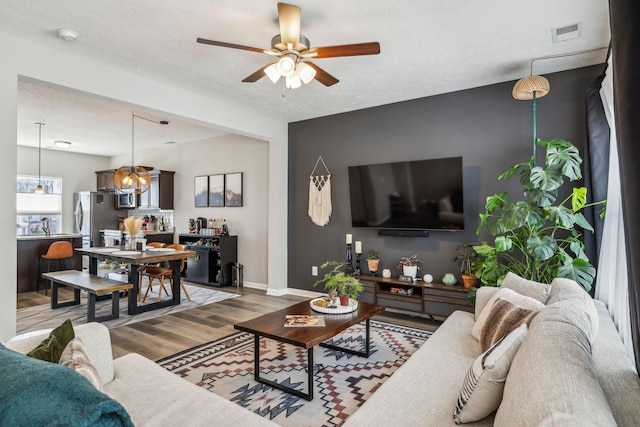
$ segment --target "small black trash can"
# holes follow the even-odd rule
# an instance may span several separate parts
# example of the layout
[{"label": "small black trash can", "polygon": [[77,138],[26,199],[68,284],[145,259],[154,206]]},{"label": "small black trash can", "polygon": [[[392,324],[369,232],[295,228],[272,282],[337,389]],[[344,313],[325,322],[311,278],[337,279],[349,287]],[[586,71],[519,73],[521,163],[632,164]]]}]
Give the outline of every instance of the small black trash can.
[{"label": "small black trash can", "polygon": [[239,263],[235,263],[232,267],[232,286],[239,288],[243,287],[243,265]]}]

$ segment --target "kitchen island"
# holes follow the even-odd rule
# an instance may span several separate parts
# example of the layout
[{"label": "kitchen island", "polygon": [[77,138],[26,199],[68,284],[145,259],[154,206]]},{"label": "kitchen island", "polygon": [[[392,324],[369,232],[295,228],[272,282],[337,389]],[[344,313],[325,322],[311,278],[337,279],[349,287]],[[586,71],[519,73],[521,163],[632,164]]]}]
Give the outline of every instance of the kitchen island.
[{"label": "kitchen island", "polygon": [[[38,278],[38,268],[41,256],[45,254],[52,243],[56,241],[67,241],[71,243],[74,248],[82,248],[82,234],[61,233],[63,234],[53,234],[49,236],[44,235],[35,235],[17,236],[17,293],[35,291]],[[80,270],[82,265],[81,254],[74,253],[73,257],[67,262],[66,269],[75,269]],[[44,283],[41,289],[45,289],[49,285]]]}]

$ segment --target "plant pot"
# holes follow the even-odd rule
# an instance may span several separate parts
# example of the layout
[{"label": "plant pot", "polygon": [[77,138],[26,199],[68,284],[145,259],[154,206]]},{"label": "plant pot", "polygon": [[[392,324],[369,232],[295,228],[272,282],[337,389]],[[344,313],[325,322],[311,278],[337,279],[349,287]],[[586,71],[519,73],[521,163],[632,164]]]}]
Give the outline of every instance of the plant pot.
[{"label": "plant pot", "polygon": [[476,286],[478,280],[477,276],[473,274],[471,275],[462,274],[463,283],[464,287],[468,289]]},{"label": "plant pot", "polygon": [[349,304],[349,300],[350,300],[349,296],[340,296],[339,298],[341,307],[342,306],[348,306]]},{"label": "plant pot", "polygon": [[409,266],[403,265],[403,275],[405,276],[409,276],[413,279],[411,280],[415,280],[417,273],[417,269],[418,267],[414,265],[415,266]]},{"label": "plant pot", "polygon": [[375,274],[378,270],[379,266],[379,259],[367,259],[368,269],[370,272]]}]

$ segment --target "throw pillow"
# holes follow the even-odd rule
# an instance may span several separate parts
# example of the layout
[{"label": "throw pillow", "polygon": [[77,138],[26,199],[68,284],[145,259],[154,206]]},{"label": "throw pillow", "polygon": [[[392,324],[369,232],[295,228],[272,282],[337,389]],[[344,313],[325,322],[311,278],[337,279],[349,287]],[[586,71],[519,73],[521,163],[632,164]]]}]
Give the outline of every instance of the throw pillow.
[{"label": "throw pillow", "polygon": [[505,382],[511,363],[527,333],[527,325],[521,325],[499,341],[476,359],[466,375],[454,412],[453,417],[456,424],[466,423],[481,420],[493,412],[500,406]]},{"label": "throw pillow", "polygon": [[0,377],[3,383],[0,392],[0,425],[15,426],[89,426],[93,427],[106,426],[134,426],[129,415],[121,404],[98,390],[87,382],[81,375],[66,367],[29,357],[8,349],[0,344]]},{"label": "throw pillow", "polygon": [[54,329],[45,340],[44,340],[26,355],[34,358],[54,363],[58,363],[58,362],[63,351],[67,345],[75,336],[71,320],[66,320],[63,324]]},{"label": "throw pillow", "polygon": [[525,279],[509,271],[500,286],[500,287],[509,288],[521,294],[535,299],[546,305],[551,293],[551,285],[537,282]]},{"label": "throw pillow", "polygon": [[492,346],[503,337],[521,325],[524,324],[528,325],[539,311],[534,309],[527,309],[517,306],[502,298],[498,298],[493,305],[486,322],[480,333],[480,340],[481,350],[485,351]]},{"label": "throw pillow", "polygon": [[498,298],[506,300],[519,307],[532,310],[539,310],[545,307],[545,305],[537,300],[520,294],[508,288],[499,288],[499,290],[492,295],[483,308],[472,328],[471,333],[476,340],[480,341],[480,334],[482,329],[484,328],[490,313],[492,313],[493,305]]},{"label": "throw pillow", "polygon": [[100,391],[105,391],[100,377],[96,369],[91,362],[86,350],[84,343],[80,337],[77,337],[70,341],[63,351],[58,364],[69,367],[73,369],[84,377]]}]

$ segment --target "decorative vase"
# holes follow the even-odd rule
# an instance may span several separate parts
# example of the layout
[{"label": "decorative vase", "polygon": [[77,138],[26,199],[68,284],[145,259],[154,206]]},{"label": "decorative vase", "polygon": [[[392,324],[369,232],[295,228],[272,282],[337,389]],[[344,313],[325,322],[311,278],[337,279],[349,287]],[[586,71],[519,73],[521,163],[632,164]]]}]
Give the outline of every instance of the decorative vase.
[{"label": "decorative vase", "polygon": [[463,283],[464,287],[468,289],[476,286],[478,278],[474,274],[470,275],[462,274]]},{"label": "decorative vase", "polygon": [[451,273],[448,273],[444,275],[442,281],[445,285],[450,286],[454,286],[457,282],[457,280],[455,276]]},{"label": "decorative vase", "polygon": [[350,300],[349,296],[341,296],[339,297],[340,301],[340,305],[343,306],[348,306],[349,304],[349,300]]},{"label": "decorative vase", "polygon": [[415,280],[417,273],[417,268],[419,268],[415,265],[411,266],[403,265],[403,275],[405,276],[409,276],[414,280]]},{"label": "decorative vase", "polygon": [[391,270],[389,269],[383,269],[382,276],[384,278],[391,278]]}]

